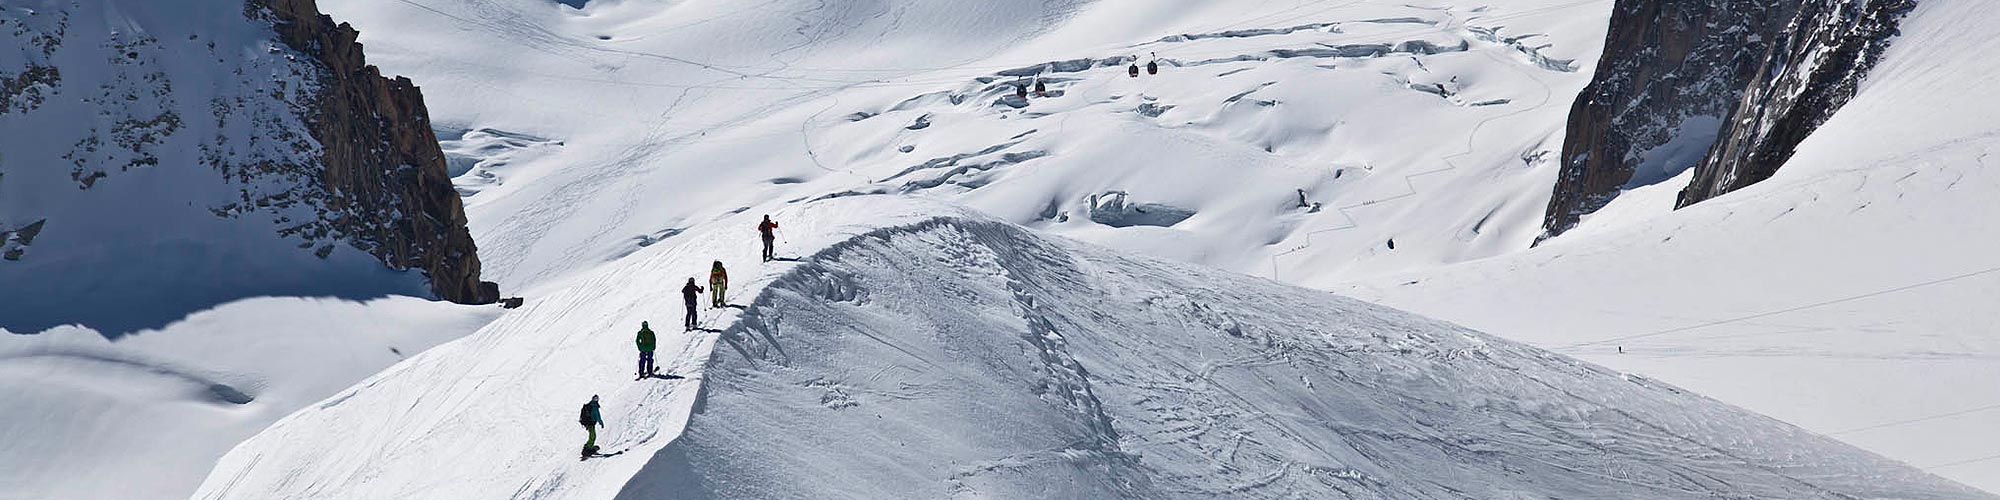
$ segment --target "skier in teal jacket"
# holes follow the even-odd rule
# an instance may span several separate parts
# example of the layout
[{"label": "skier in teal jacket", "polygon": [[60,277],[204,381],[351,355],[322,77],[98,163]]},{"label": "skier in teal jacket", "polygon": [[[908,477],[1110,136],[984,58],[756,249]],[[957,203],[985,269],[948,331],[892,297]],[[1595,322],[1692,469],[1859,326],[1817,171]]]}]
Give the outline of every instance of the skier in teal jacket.
[{"label": "skier in teal jacket", "polygon": [[598,396],[593,395],[590,402],[583,405],[580,415],[580,423],[587,429],[588,437],[581,454],[585,458],[597,454],[598,448],[595,443],[597,435],[597,427],[603,426],[604,422],[601,416],[599,400]]}]

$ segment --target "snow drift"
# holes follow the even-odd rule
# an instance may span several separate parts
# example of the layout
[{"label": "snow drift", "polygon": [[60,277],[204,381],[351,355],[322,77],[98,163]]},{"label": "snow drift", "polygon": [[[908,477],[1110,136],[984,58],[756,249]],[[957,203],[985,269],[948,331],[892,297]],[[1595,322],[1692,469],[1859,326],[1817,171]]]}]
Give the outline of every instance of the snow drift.
[{"label": "snow drift", "polygon": [[500,310],[397,297],[361,302],[321,298],[269,297],[237,301],[197,313],[165,327],[108,338],[101,332],[77,326],[60,327],[31,336],[0,332],[0,411],[0,499],[181,499],[194,490],[219,456],[280,418],[323,399],[422,350],[476,330],[498,315]]},{"label": "snow drift", "polygon": [[[1312,497],[1379,498],[1976,498],[1978,493],[1792,427],[1666,386],[1441,323],[1319,292],[1062,241],[949,207],[886,197],[858,197],[810,204],[789,216],[820,250],[796,263],[779,261],[751,272],[744,310],[710,313],[716,334],[663,339],[663,366],[689,380],[631,380],[630,327],[667,309],[672,289],[714,256],[749,263],[745,250],[717,244],[718,234],[681,235],[458,342],[434,349],[314,408],[296,414],[232,451],[211,475],[197,498],[603,498],[914,498],[960,496],[1013,498]],[[605,395],[611,457],[578,463],[574,408],[595,393]]]}]

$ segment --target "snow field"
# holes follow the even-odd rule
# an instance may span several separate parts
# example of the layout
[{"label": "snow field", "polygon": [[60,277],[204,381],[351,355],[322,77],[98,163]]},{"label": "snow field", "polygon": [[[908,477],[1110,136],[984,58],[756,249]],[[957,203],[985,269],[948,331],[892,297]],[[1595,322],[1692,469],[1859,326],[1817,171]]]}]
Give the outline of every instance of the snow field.
[{"label": "snow field", "polygon": [[101,332],[71,325],[30,336],[0,330],[0,397],[9,403],[0,409],[0,464],[0,499],[152,499],[185,498],[228,449],[287,415],[346,389],[350,385],[430,347],[476,330],[499,315],[497,308],[463,306],[397,297],[362,302],[333,299],[263,298],[241,300],[192,315],[160,329],[136,332],[108,340]]}]

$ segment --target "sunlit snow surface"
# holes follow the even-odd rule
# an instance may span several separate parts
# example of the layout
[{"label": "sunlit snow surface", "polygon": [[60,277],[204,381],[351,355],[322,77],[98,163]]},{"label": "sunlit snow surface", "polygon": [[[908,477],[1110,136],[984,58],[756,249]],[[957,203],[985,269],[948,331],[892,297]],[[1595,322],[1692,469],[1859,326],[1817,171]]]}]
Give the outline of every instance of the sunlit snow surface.
[{"label": "sunlit snow surface", "polygon": [[[1306,496],[1654,498],[1736,493],[1751,497],[1981,497],[1789,427],[1668,387],[1656,378],[1792,422],[1924,467],[1979,458],[1993,432],[1977,412],[1884,426],[1987,405],[1994,377],[1978,332],[1981,289],[1825,319],[1833,328],[1935,321],[1957,326],[1904,356],[1873,356],[1871,345],[1902,350],[1915,327],[1855,344],[1795,335],[1752,335],[1756,356],[1614,355],[1579,343],[1690,325],[1883,288],[1984,263],[1982,198],[1975,154],[1941,155],[1935,144],[1977,144],[1989,104],[1950,97],[1988,81],[1976,1],[1927,0],[1905,31],[1934,43],[1898,44],[1864,93],[1798,156],[1813,165],[1713,205],[1778,203],[1755,218],[1719,207],[1667,214],[1676,180],[1630,192],[1570,235],[1529,252],[1553,180],[1566,108],[1595,65],[1610,1],[1430,1],[1174,0],[895,2],[594,0],[579,9],[545,0],[321,0],[324,11],[358,26],[372,62],[418,81],[449,150],[488,275],[529,306],[307,408],[232,451],[207,478],[197,498],[793,496]],[[707,312],[703,335],[675,334],[679,286],[718,258],[729,264],[740,309]],[[1210,269],[1347,292],[1572,354],[1638,375],[1623,375],[1416,317]],[[630,381],[632,332],[642,319],[663,330],[662,368],[687,379]],[[578,463],[577,405],[604,395],[611,457]],[[751,227],[764,212],[779,218],[783,262],[759,266]],[[2000,475],[1991,461],[1934,469],[1967,482]],[[1865,203],[1881,210],[1865,233],[1836,213]],[[1040,77],[1051,95],[1016,101],[1012,85]],[[1128,78],[1123,65],[1158,55],[1162,73]],[[78,469],[53,469],[33,482],[87,484]],[[201,481],[192,468],[149,471],[176,485]],[[199,434],[205,450],[227,447],[241,431]],[[1866,175],[1870,189],[1785,190],[1808,179],[1852,189]],[[1930,60],[1968,61],[1965,70],[1937,76]],[[1827,346],[1853,347],[1858,356],[1815,358]],[[1861,262],[1796,256],[1851,251]]]}]

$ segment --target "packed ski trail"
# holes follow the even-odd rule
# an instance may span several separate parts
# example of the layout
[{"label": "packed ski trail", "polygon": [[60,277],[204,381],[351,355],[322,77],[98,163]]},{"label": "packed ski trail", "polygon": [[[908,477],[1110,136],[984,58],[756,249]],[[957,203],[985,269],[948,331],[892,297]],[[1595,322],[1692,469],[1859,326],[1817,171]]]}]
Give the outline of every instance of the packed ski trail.
[{"label": "packed ski trail", "polygon": [[[676,237],[673,245],[655,245],[529,303],[475,334],[419,355],[315,406],[283,419],[221,460],[195,498],[440,498],[609,498],[662,447],[677,437],[693,407],[703,368],[719,337],[740,333],[741,310],[773,280],[798,262],[796,250],[824,247],[872,224],[899,220],[835,207],[829,210],[780,210],[771,215],[781,223],[779,260],[761,263],[755,228],[761,214],[747,214]],[[700,330],[680,333],[681,287],[690,276],[706,286],[709,263],[718,259],[731,269],[730,307],[709,309],[707,292],[696,302],[702,308]],[[585,437],[575,410],[594,395],[601,396],[605,425],[597,440],[605,457],[577,460]],[[651,322],[659,336],[658,377],[635,380],[637,353],[633,340],[641,321]]]}]

